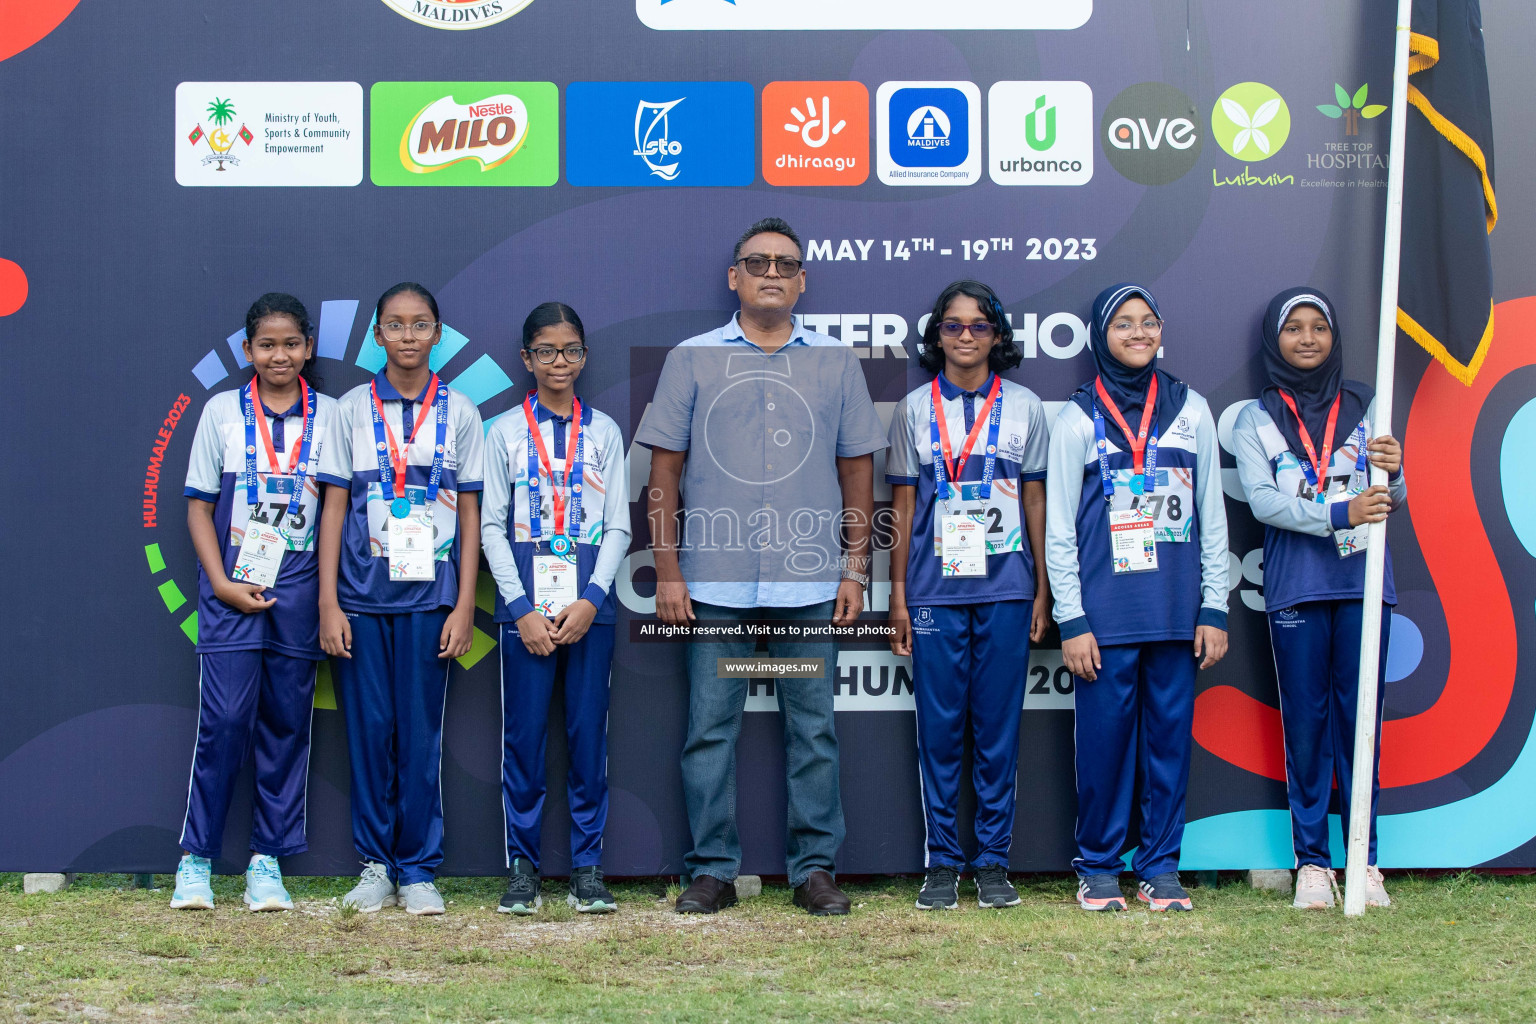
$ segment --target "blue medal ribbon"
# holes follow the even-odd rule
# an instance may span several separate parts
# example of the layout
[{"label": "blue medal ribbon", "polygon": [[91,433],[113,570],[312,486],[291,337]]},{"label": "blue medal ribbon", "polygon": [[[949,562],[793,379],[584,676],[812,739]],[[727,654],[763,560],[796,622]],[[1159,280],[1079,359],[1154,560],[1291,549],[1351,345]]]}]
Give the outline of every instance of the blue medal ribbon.
[{"label": "blue medal ribbon", "polygon": [[[540,405],[534,389],[525,398],[524,409],[528,430],[526,441],[530,540],[537,546],[543,539],[541,486],[540,482],[541,466],[546,460],[539,450],[542,444],[537,415]],[[564,523],[556,525],[561,530],[568,529],[579,537],[582,527],[582,492],[585,434],[580,428],[581,405],[579,399],[574,399],[572,412],[574,447],[567,450],[567,469],[565,476],[571,490]],[[564,532],[558,532],[549,540],[552,553],[563,556],[570,554],[574,541]],[[549,476],[557,499],[559,495],[559,485],[553,478],[553,466],[551,461],[544,473]],[[552,432],[559,429],[552,426]]]},{"label": "blue medal ribbon", "polygon": [[[395,491],[396,496],[390,503],[390,512],[396,518],[406,518],[410,511],[410,500],[404,493],[404,467],[396,488],[392,433],[382,414],[382,406],[375,383],[370,405],[375,437],[381,492]],[[435,504],[441,481],[445,458],[449,405],[449,390],[434,373],[428,387],[421,396],[424,402],[436,390],[431,402],[436,414],[436,428],[434,450],[424,507],[430,515]],[[405,439],[401,461],[402,467],[408,466],[409,450],[424,418],[425,407],[409,438]]]},{"label": "blue medal ribbon", "polygon": [[[304,403],[304,427],[299,448],[288,472],[296,477],[285,516],[289,518],[295,517],[299,512],[309,465],[316,418],[316,391],[300,380]],[[255,376],[241,391],[245,433],[245,462],[244,473],[248,504],[254,506],[260,503],[256,438],[258,423],[256,381]],[[277,463],[274,449],[269,473],[282,474],[282,469]],[[265,428],[264,411],[261,426]]]},{"label": "blue medal ribbon", "polygon": [[[951,490],[948,478],[947,420],[942,431],[938,417],[942,399],[942,393],[935,377],[930,404],[930,435],[935,483],[935,493],[938,500],[949,502]],[[991,399],[988,417],[988,441],[984,459],[980,497],[989,499],[995,473],[996,457],[1003,404],[1001,394],[1000,380],[994,377],[998,393]],[[969,444],[961,451],[956,472],[957,478],[969,455]],[[963,482],[956,478],[955,483],[963,490]]]}]

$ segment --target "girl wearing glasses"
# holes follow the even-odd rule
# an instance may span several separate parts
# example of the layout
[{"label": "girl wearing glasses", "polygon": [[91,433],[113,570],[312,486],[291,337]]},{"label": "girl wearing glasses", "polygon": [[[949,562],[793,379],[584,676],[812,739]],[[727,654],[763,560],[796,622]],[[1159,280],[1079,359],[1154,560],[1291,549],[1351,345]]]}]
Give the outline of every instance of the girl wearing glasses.
[{"label": "girl wearing glasses", "polygon": [[974,281],[958,281],[940,293],[924,332],[918,360],[934,378],[908,395],[892,420],[887,472],[895,515],[889,624],[895,629],[891,651],[912,657],[920,770],[926,824],[925,881],[915,906],[925,910],[958,908],[959,876],[966,863],[957,828],[962,748],[968,720],[973,740],[976,856],[971,860],[979,907],[1007,907],[1021,902],[1007,875],[1015,807],[1019,729],[1030,642],[1041,640],[1049,621],[1050,588],[1044,571],[1047,435],[1043,406],[1033,391],[999,376],[1023,360],[1004,310],[991,288]]},{"label": "girl wearing glasses", "polygon": [[1079,903],[1084,910],[1125,910],[1118,879],[1140,777],[1140,837],[1132,867],[1139,881],[1137,897],[1152,910],[1190,910],[1191,902],[1176,874],[1183,832],[1196,670],[1214,665],[1226,653],[1227,535],[1215,420],[1205,399],[1155,364],[1165,328],[1152,293],[1139,285],[1122,284],[1103,290],[1093,304],[1090,330],[1097,376],[1077,390],[1061,411],[1051,435],[1048,476],[1047,556],[1064,663],[1076,677],[1076,752]]},{"label": "girl wearing glasses", "polygon": [[485,485],[485,552],[498,589],[494,618],[501,625],[504,731],[502,781],[509,881],[498,912],[531,915],[542,905],[539,873],[548,711],[556,674],[563,669],[565,684],[565,726],[569,751],[568,800],[571,819],[571,875],[567,902],[581,913],[609,913],[618,907],[603,881],[600,864],[608,801],[606,732],[616,613],[612,584],[631,541],[624,443],[616,422],[576,396],[575,387],[587,354],[581,320],[570,306],[550,301],[535,308],[523,323],[522,360],[537,384],[518,409],[497,419],[488,432]]},{"label": "girl wearing glasses", "polygon": [[340,399],[338,436],[322,457],[319,473],[329,492],[320,535],[320,641],[335,659],[350,749],[353,841],[365,864],[359,883],[343,899],[365,913],[402,903],[410,914],[442,914],[445,906],[433,882],[442,858],[442,808],[439,779],[443,713],[450,665],[470,648],[479,548],[478,493],[482,486],[482,423],[472,399],[440,382],[429,361],[442,332],[436,299],[420,284],[403,283],[388,289],[378,301],[373,335],[386,354],[382,371]]},{"label": "girl wearing glasses", "polygon": [[317,563],[314,528],[320,516],[320,489],[313,477],[313,465],[336,436],[337,402],[316,392],[310,373],[315,343],[306,308],[292,295],[268,292],[247,311],[243,352],[254,374],[242,387],[213,396],[204,408],[195,435],[186,482],[189,531],[199,559],[198,602],[199,722],[172,907],[212,909],[211,860],[219,856],[233,787],[248,756],[254,752],[256,781],[254,818],[243,902],[252,910],[292,909],[276,858],[306,851],[306,804],[311,712],[317,664],[322,656],[317,634]]},{"label": "girl wearing glasses", "polygon": [[[1347,818],[1351,795],[1367,524],[1384,520],[1407,500],[1400,445],[1391,435],[1368,439],[1374,419],[1374,390],[1364,383],[1342,380],[1343,350],[1332,303],[1316,288],[1291,288],[1270,302],[1262,323],[1262,349],[1268,380],[1259,401],[1248,404],[1238,416],[1233,436],[1240,480],[1255,517],[1265,524],[1264,592],[1278,681],[1286,757],[1288,797],[1297,867],[1293,905],[1301,909],[1325,909],[1335,905],[1328,827],[1328,804],[1337,778],[1340,812]],[[1390,902],[1376,863],[1376,781],[1373,775],[1366,903],[1386,907]],[[1383,589],[1379,688],[1385,679],[1391,608],[1396,602],[1389,552]],[[1388,486],[1369,485],[1367,462],[1388,472]],[[1382,705],[1379,690],[1376,728],[1379,736]]]}]

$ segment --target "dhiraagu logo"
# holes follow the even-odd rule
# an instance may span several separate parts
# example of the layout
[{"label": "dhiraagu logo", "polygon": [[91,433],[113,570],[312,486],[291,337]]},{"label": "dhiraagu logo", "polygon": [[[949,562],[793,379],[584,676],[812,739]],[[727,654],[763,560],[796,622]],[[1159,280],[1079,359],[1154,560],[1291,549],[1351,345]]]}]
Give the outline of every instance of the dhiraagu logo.
[{"label": "dhiraagu logo", "polygon": [[370,177],[376,185],[542,186],[554,185],[558,178],[559,132],[557,86],[549,82],[455,83],[378,82],[371,89]]},{"label": "dhiraagu logo", "polygon": [[1245,82],[1230,87],[1218,99],[1211,116],[1211,133],[1223,151],[1236,159],[1251,163],[1266,160],[1279,152],[1288,138],[1291,122],[1288,106],[1278,92],[1263,83]]}]

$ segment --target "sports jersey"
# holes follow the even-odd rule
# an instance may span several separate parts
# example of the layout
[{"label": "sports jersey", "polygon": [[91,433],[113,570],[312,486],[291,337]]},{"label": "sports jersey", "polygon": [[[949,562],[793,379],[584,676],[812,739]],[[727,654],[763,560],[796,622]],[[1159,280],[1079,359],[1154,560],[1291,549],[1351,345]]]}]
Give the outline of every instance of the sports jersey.
[{"label": "sports jersey", "polygon": [[[337,585],[339,603],[343,611],[378,614],[423,611],[456,604],[458,597],[458,494],[482,490],[483,428],[478,409],[465,394],[447,387],[449,404],[442,475],[433,514],[437,568],[435,580],[391,581],[387,561],[389,501],[380,484],[380,463],[390,457],[375,441],[372,389],[366,383],[351,390],[337,402],[337,429],[320,462],[320,482],[349,488],[349,504],[343,533]],[[407,447],[405,485],[413,504],[420,503],[428,487],[436,442],[436,418],[430,411]],[[382,370],[372,379],[397,444],[406,445],[421,411],[418,400],[405,401]],[[431,403],[434,395],[417,396]]]},{"label": "sports jersey", "polygon": [[[531,600],[534,554],[549,554],[549,540],[558,532],[553,507],[555,483],[561,484],[567,518],[572,512],[570,488],[565,478],[571,417],[560,417],[536,402],[536,421],[558,479],[553,483],[535,455],[533,467],[539,478],[541,545],[532,539],[529,493],[528,423],[521,406],[496,419],[487,433],[482,518],[482,546],[498,587],[493,621],[513,622],[535,609]],[[617,611],[611,585],[628,550],[631,535],[626,454],[618,425],[608,416],[583,402],[580,441],[582,460],[581,526],[566,522],[564,531],[574,540],[577,559],[577,594],[597,607],[596,623],[614,623]]]},{"label": "sports jersey", "polygon": [[[1264,556],[1264,594],[1266,611],[1284,609],[1305,601],[1362,599],[1366,559],[1361,555],[1340,558],[1333,537],[1335,531],[1349,529],[1347,501],[1324,504],[1313,500],[1315,493],[1298,458],[1263,405],[1255,400],[1241,410],[1232,434],[1239,476],[1254,516],[1265,525]],[[1369,437],[1374,415],[1374,401],[1361,421],[1347,433],[1332,454],[1325,477],[1328,497],[1368,486],[1368,466],[1359,469],[1360,439]],[[1388,491],[1394,511],[1406,501],[1406,481],[1401,471],[1388,481]],[[1390,553],[1388,549],[1383,586],[1383,601],[1396,604]]]},{"label": "sports jersey", "polygon": [[[907,606],[968,604],[1004,600],[1031,600],[1035,595],[1035,568],[1021,504],[1023,482],[1045,480],[1049,440],[1043,407],[1037,396],[1028,388],[1003,379],[998,400],[1002,406],[991,496],[988,500],[987,576],[943,576],[935,525],[944,513],[944,502],[938,500],[931,424],[932,384],[910,392],[892,416],[886,477],[889,484],[916,486],[906,576]],[[964,392],[940,373],[938,380],[953,456],[957,458],[991,388],[994,374],[975,392]],[[960,485],[982,481],[990,435],[989,423],[982,423],[976,444],[960,472]],[[958,513],[961,499],[951,482],[952,506]]]},{"label": "sports jersey", "polygon": [[[1092,408],[1092,384],[1080,389],[1062,409],[1051,434],[1047,486],[1046,552],[1056,620],[1065,640],[1091,631],[1100,646],[1193,638],[1196,624],[1225,628],[1228,587],[1227,525],[1220,477],[1216,425],[1207,401],[1191,389],[1170,428],[1157,439],[1155,494],[1163,496],[1157,507],[1156,552],[1158,567],[1155,571],[1116,573],[1112,564],[1108,521],[1093,419],[1084,407]],[[1109,440],[1104,451],[1115,482],[1115,510],[1131,507],[1132,453]]]},{"label": "sports jersey", "polygon": [[264,596],[278,599],[271,608],[248,615],[220,601],[200,563],[198,569],[198,652],[202,654],[236,650],[269,649],[297,657],[318,659],[324,656],[318,642],[318,563],[315,549],[320,513],[320,487],[314,471],[338,434],[337,401],[315,393],[315,422],[297,517],[286,516],[295,476],[285,472],[302,444],[304,407],[302,398],[280,413],[261,407],[280,466],[273,470],[260,435],[247,439],[241,388],[214,395],[203,408],[193,441],[184,495],[214,504],[214,524],[226,575],[231,577],[252,512],[245,477],[247,446],[255,448],[258,501],[255,514],[264,521],[278,520],[290,538],[275,585],[266,589]]}]

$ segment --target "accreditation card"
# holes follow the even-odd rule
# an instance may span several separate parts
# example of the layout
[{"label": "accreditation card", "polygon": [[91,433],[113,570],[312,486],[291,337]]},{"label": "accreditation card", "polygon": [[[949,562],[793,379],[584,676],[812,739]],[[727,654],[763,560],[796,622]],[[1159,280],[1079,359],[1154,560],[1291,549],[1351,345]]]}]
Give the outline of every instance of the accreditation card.
[{"label": "accreditation card", "polygon": [[288,545],[288,538],[276,528],[268,524],[256,522],[253,518],[247,525],[231,576],[234,581],[264,587],[273,587],[276,583],[283,554]]},{"label": "accreditation card", "polygon": [[434,532],[430,507],[413,506],[411,514],[400,518],[390,516],[388,523],[388,554],[389,576],[392,581],[429,581],[435,579]]},{"label": "accreditation card", "polygon": [[943,577],[983,577],[987,576],[986,517],[982,510],[974,513],[941,515],[940,528],[940,557]]},{"label": "accreditation card", "polygon": [[535,555],[533,559],[534,603],[539,612],[549,618],[553,618],[578,599],[577,584],[577,565],[574,559],[556,555]]},{"label": "accreditation card", "polygon": [[1115,574],[1150,571],[1158,569],[1156,546],[1155,516],[1149,508],[1143,506],[1124,510],[1108,509],[1112,565]]}]

